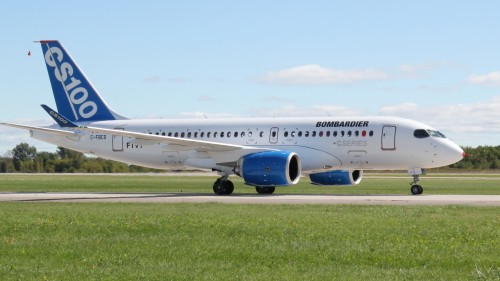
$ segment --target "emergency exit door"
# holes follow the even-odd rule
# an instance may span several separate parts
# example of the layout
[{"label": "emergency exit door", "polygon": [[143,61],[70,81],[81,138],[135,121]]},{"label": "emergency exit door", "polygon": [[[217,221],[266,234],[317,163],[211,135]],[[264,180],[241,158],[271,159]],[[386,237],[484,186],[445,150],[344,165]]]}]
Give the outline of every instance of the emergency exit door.
[{"label": "emergency exit door", "polygon": [[[112,135],[112,147],[113,151],[123,151],[123,136]],[[115,128],[115,130],[124,130],[124,128]]]}]

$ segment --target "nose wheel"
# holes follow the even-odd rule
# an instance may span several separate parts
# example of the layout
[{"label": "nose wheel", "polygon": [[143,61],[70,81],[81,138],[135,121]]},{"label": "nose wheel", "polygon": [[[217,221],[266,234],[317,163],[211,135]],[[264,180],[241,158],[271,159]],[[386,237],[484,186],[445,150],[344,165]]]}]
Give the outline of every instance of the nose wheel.
[{"label": "nose wheel", "polygon": [[411,188],[411,193],[414,195],[418,195],[423,193],[423,189],[422,186],[418,185],[412,185]]},{"label": "nose wheel", "polygon": [[419,180],[419,175],[413,175],[413,179],[414,179],[412,183],[411,184],[411,188],[410,190],[413,195],[419,195],[423,193],[423,187],[417,183],[421,180]]},{"label": "nose wheel", "polygon": [[426,174],[426,170],[422,168],[413,168],[408,170],[409,176],[410,174],[413,178],[413,182],[410,184],[411,186],[410,190],[413,195],[419,195],[423,193],[423,189],[421,185],[419,185],[420,177],[420,175],[424,175]]}]

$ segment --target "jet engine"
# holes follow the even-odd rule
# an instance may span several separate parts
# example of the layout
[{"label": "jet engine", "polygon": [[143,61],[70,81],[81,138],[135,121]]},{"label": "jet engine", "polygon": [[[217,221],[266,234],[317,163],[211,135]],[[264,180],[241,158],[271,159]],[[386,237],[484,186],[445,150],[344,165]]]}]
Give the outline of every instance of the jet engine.
[{"label": "jet engine", "polygon": [[320,185],[356,185],[360,183],[362,178],[363,172],[362,170],[355,170],[351,171],[347,170],[334,170],[336,171],[331,171],[319,173],[310,174],[310,179],[313,184]]},{"label": "jet engine", "polygon": [[281,151],[267,151],[246,155],[240,159],[239,169],[240,173],[246,184],[254,186],[266,187],[267,186],[283,186],[292,185],[298,183],[301,173],[301,164],[300,157],[295,152]]}]

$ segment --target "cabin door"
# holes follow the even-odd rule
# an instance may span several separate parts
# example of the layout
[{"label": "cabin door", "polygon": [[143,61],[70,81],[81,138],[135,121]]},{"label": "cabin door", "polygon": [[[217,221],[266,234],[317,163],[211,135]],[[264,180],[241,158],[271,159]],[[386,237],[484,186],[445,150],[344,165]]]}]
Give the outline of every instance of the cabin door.
[{"label": "cabin door", "polygon": [[396,148],[396,127],[394,126],[383,126],[381,143],[382,150],[395,150]]}]

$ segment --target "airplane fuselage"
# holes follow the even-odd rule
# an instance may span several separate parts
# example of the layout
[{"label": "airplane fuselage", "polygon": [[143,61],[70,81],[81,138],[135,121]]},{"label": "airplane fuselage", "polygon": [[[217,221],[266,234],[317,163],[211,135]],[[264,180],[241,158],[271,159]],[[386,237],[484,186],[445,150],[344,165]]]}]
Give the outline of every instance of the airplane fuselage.
[{"label": "airplane fuselage", "polygon": [[[120,120],[93,122],[88,126],[129,131],[179,138],[198,140],[296,152],[301,157],[302,171],[306,174],[340,169],[383,170],[403,170],[417,167],[422,168],[438,167],[454,161],[458,161],[461,149],[447,138],[435,137],[418,138],[414,136],[415,130],[435,130],[424,124],[406,119],[390,117],[336,118],[328,118],[272,118],[224,119]],[[190,168],[227,170],[226,166],[218,164],[209,152],[190,149],[183,146],[158,143],[152,141],[100,133],[85,132],[82,136],[73,139],[36,132],[33,137],[64,147],[127,163],[160,169],[180,169],[186,167]]]}]

